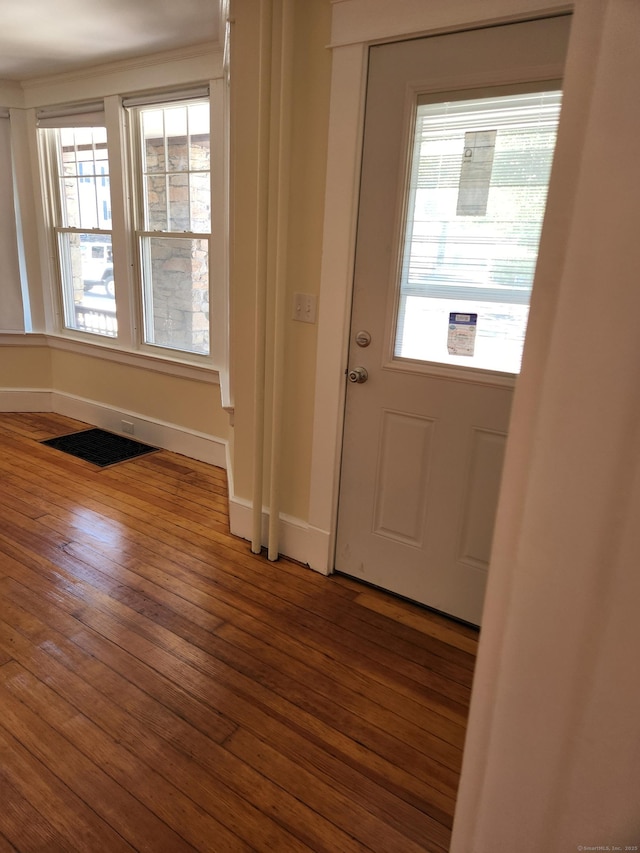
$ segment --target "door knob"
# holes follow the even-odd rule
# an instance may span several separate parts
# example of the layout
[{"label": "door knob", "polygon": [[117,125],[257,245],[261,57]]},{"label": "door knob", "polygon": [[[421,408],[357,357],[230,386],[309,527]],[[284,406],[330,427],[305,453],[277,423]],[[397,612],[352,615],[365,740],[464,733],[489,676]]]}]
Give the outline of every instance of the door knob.
[{"label": "door knob", "polygon": [[350,382],[355,383],[362,383],[366,382],[368,378],[368,374],[367,370],[363,367],[357,367],[352,369],[348,373],[348,378]]}]

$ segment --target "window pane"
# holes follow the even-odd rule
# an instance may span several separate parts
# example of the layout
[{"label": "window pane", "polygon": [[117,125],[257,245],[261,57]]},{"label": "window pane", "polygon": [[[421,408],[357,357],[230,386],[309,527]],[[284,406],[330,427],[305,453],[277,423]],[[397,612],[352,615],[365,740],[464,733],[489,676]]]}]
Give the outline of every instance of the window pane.
[{"label": "window pane", "polygon": [[153,345],[199,354],[209,355],[209,297],[208,240],[198,239],[153,236],[141,238],[142,263],[144,284],[145,342]]},{"label": "window pane", "polygon": [[144,230],[160,230],[178,232],[208,233],[210,229],[210,138],[208,101],[184,105],[140,110],[143,158]]},{"label": "window pane", "polygon": [[166,172],[164,137],[164,114],[162,109],[149,109],[143,111],[141,115],[143,146],[143,169],[145,173]]},{"label": "window pane", "polygon": [[148,175],[145,179],[145,202],[146,208],[145,215],[145,219],[147,226],[147,230],[160,230],[164,231],[168,230],[167,207],[167,195],[166,176],[164,173],[160,175]]},{"label": "window pane", "polygon": [[192,104],[189,108],[189,130],[191,142],[190,149],[190,167],[193,171],[210,169],[210,134],[209,103]]},{"label": "window pane", "polygon": [[189,185],[189,176],[187,172],[170,175],[168,179],[169,205],[169,231],[190,231],[190,208]]},{"label": "window pane", "polygon": [[117,336],[116,308],[113,281],[113,261],[110,235],[83,234],[76,232],[59,232],[58,237],[61,271],[65,327],[76,330],[112,337]]},{"label": "window pane", "polygon": [[561,102],[561,92],[540,92],[506,96],[420,105],[417,109],[395,345],[395,357],[458,365],[515,373],[519,372],[530,300]]},{"label": "window pane", "polygon": [[211,228],[211,216],[210,205],[211,201],[210,178],[209,172],[196,172],[190,174],[190,230],[194,232],[209,232]]},{"label": "window pane", "polygon": [[165,112],[165,134],[166,132],[169,165],[168,171],[172,172],[189,170],[188,123],[188,111],[186,106],[167,108]]},{"label": "window pane", "polygon": [[59,131],[59,148],[61,165],[60,176],[60,198],[63,226],[87,229],[96,228],[111,229],[111,204],[106,129],[102,127],[96,128],[64,128]]}]

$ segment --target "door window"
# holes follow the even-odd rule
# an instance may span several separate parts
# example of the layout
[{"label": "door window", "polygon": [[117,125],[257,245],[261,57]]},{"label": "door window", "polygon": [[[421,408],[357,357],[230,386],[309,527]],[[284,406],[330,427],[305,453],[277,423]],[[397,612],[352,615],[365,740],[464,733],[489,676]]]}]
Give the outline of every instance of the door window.
[{"label": "door window", "polygon": [[513,92],[509,94],[495,93],[488,97],[417,103],[412,149],[394,350],[395,358],[464,366],[515,374],[519,372],[561,103],[561,91]]}]

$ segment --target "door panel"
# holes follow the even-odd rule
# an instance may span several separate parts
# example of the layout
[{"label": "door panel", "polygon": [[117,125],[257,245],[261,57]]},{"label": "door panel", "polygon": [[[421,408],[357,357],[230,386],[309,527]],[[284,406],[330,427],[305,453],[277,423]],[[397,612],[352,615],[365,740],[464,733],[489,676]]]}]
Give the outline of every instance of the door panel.
[{"label": "door panel", "polygon": [[472,566],[487,571],[489,563],[493,517],[498,498],[506,435],[476,428],[472,429],[469,475],[465,488],[465,502],[462,529],[458,559]]},{"label": "door panel", "polygon": [[374,533],[399,542],[420,547],[424,544],[425,532],[424,524],[429,475],[433,443],[434,420],[402,412],[384,411],[381,412],[380,443],[377,468],[374,479],[375,486],[374,503]]},{"label": "door panel", "polygon": [[[555,87],[562,73],[569,19],[558,18],[373,47],[370,57],[355,270],[350,357],[346,409],[336,561],[336,569],[479,625],[514,381],[506,369],[473,369],[463,355],[444,365],[395,353],[396,326],[404,297],[399,284],[409,280],[403,258],[411,181],[411,149],[419,102],[449,99],[470,101],[495,95],[496,89],[517,84],[519,92]],[[436,290],[445,279],[440,262],[447,253],[459,267],[466,251],[451,243],[432,251],[425,236],[425,283]],[[465,174],[467,185],[452,218],[483,214],[487,194],[491,206],[493,188],[480,187],[480,200],[468,188],[469,178],[492,172],[486,165]],[[494,257],[499,255],[501,275],[512,272],[492,237],[482,244],[488,278],[481,289],[492,301],[496,288]],[[474,150],[496,137],[479,133],[477,127],[460,135],[460,145]],[[462,325],[451,330],[439,323],[438,334],[458,336],[448,340],[466,347],[470,331]],[[467,302],[447,292],[442,300],[457,316],[469,313]],[[416,337],[432,333],[421,319],[421,302],[412,321]],[[467,298],[474,278],[459,282],[455,270],[450,284],[463,286]],[[370,345],[357,344],[361,330],[371,334]],[[508,280],[506,288],[511,294],[520,282]],[[469,219],[454,226],[465,231]]]}]

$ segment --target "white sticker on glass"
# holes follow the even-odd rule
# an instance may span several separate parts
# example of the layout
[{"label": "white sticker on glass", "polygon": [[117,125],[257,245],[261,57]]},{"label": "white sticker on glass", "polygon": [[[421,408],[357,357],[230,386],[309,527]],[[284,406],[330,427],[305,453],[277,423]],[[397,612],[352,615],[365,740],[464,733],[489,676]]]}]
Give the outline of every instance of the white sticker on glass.
[{"label": "white sticker on glass", "polygon": [[449,355],[468,356],[474,355],[478,313],[459,313],[453,312],[449,314],[448,337],[447,343],[448,347],[448,351]]}]

